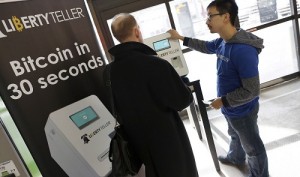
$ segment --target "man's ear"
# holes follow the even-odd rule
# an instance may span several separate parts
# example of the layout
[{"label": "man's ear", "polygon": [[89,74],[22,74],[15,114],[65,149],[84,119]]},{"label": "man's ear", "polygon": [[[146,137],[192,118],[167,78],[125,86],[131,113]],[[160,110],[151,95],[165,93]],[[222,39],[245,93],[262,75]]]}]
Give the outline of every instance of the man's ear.
[{"label": "man's ear", "polygon": [[140,37],[140,33],[138,28],[136,27],[134,27],[134,34],[136,38],[139,38]]},{"label": "man's ear", "polygon": [[231,23],[230,20],[230,14],[228,13],[223,14],[225,15],[224,21],[225,19],[226,23]]}]

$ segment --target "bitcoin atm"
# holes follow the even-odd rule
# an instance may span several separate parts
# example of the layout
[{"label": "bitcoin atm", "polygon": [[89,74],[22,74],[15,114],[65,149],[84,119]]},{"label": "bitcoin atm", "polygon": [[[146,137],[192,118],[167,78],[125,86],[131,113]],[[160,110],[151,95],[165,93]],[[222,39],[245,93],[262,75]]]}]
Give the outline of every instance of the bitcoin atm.
[{"label": "bitcoin atm", "polygon": [[115,121],[114,117],[110,113],[96,95],[92,95],[90,96],[50,113],[45,128],[45,132],[51,156],[70,177],[107,177],[111,170],[111,163],[108,157],[110,140],[114,131]]},{"label": "bitcoin atm", "polygon": [[169,33],[165,33],[144,39],[144,44],[148,45],[150,47],[157,52],[158,56],[159,57],[164,59],[168,61],[175,69],[180,76],[184,76],[188,74],[188,68],[181,49],[180,44],[178,40],[169,39],[170,35]]}]

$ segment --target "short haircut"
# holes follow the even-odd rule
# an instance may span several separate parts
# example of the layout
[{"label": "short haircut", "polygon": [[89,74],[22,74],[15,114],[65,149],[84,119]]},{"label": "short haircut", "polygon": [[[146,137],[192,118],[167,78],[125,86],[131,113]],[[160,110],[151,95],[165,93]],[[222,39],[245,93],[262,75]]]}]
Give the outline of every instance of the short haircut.
[{"label": "short haircut", "polygon": [[230,14],[230,21],[233,26],[235,23],[235,19],[237,18],[238,12],[238,7],[235,1],[233,0],[213,0],[207,7],[207,9],[211,7],[216,7],[216,8],[219,12],[219,13],[223,14],[228,13]]},{"label": "short haircut", "polygon": [[131,35],[132,31],[132,30],[137,24],[136,19],[131,14],[127,13],[121,13],[114,16],[113,21],[111,24],[111,29],[114,36],[119,42],[123,41]]}]

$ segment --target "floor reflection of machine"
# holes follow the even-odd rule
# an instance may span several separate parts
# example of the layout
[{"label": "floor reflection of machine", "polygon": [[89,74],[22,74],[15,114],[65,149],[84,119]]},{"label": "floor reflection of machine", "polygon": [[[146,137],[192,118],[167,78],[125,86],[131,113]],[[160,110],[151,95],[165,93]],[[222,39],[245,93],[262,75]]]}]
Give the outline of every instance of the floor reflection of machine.
[{"label": "floor reflection of machine", "polygon": [[112,132],[113,132],[115,124],[115,120],[96,95],[92,95],[60,109],[55,111],[50,114],[45,127],[45,131],[50,151],[52,157],[70,177],[107,177],[111,170],[111,164],[108,158],[109,146]]},{"label": "floor reflection of machine", "polygon": [[257,0],[258,9],[260,17],[260,22],[263,23],[271,21],[278,19],[277,5],[276,0]]}]

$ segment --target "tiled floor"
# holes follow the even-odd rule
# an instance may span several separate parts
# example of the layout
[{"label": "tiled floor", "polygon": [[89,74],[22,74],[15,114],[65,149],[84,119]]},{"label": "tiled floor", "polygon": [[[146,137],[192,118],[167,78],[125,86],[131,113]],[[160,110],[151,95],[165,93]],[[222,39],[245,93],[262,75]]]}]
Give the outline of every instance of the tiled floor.
[{"label": "tiled floor", "polygon": [[[258,122],[261,136],[265,144],[269,160],[269,171],[271,177],[300,177],[300,163],[298,162],[300,158],[300,115],[300,104],[296,104],[300,99],[300,78],[274,87],[262,90],[260,100],[261,105]],[[189,135],[194,152],[199,173],[199,177],[242,177],[247,176],[248,166],[238,169],[237,167],[220,164],[221,170],[219,173],[216,171],[205,139],[201,142],[196,131],[187,118],[184,122]],[[208,110],[208,114],[210,121],[215,143],[218,154],[225,154],[228,148],[228,144],[229,138],[227,134],[227,127],[226,122],[219,111],[213,110]],[[280,114],[282,111],[283,115],[279,117],[283,122],[272,120],[274,114]],[[264,103],[268,103],[268,106],[262,106]],[[285,101],[280,102],[280,98]],[[202,129],[202,133],[204,134],[204,130]]]},{"label": "tiled floor", "polygon": [[[300,162],[299,164],[300,155],[300,78],[274,87],[262,90],[260,97],[260,101],[261,105],[265,103],[270,105],[269,106],[261,106],[259,114],[259,120],[258,122],[261,136],[265,144],[269,160],[269,169],[271,177],[300,177]],[[194,152],[199,174],[199,177],[242,177],[247,176],[247,167],[238,169],[237,167],[220,164],[221,170],[219,173],[216,171],[205,138],[205,134],[202,126],[201,127],[204,140],[200,141],[199,137],[196,131],[190,124],[189,119],[185,119],[184,121]],[[220,154],[225,154],[227,150],[229,137],[227,135],[227,127],[226,122],[219,111],[213,110],[208,110],[208,117],[209,117],[216,147],[217,153]],[[282,115],[278,117],[284,121],[273,120],[274,114],[276,115],[278,111]],[[41,176],[38,172],[33,176]],[[1,117],[6,117],[2,112]],[[24,154],[30,154],[26,150]],[[23,150],[26,148],[20,148]]]}]

